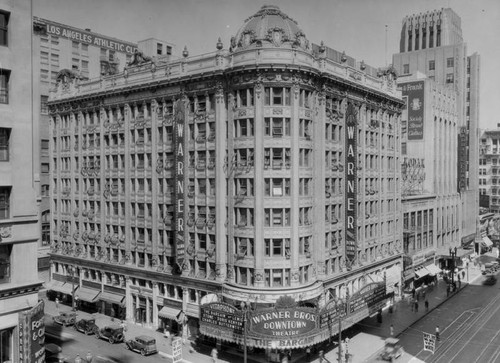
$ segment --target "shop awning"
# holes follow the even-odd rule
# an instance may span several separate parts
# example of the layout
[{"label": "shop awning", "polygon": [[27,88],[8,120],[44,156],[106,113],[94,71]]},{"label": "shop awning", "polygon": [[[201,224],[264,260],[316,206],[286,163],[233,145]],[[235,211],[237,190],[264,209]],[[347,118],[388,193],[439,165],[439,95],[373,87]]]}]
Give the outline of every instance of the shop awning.
[{"label": "shop awning", "polygon": [[158,312],[158,316],[162,318],[165,318],[173,320],[177,320],[181,312],[181,310],[170,307],[165,307],[165,306]]},{"label": "shop awning", "polygon": [[47,290],[51,290],[65,294],[71,295],[72,293],[72,284],[70,283],[66,283],[58,281],[52,280],[47,285]]},{"label": "shop awning", "polygon": [[441,273],[441,269],[439,269],[436,265],[432,264],[429,265],[425,267],[428,271],[429,271],[431,275],[436,275],[440,273]]},{"label": "shop awning", "polygon": [[83,287],[80,287],[75,293],[75,298],[92,303],[96,301],[100,291],[87,288]]},{"label": "shop awning", "polygon": [[99,300],[114,304],[122,305],[125,297],[121,295],[108,292],[102,292],[99,296]]},{"label": "shop awning", "polygon": [[493,246],[493,244],[491,240],[490,241],[489,237],[485,236],[483,237],[482,238],[483,244],[487,246],[485,247],[489,247]]},{"label": "shop awning", "polygon": [[424,267],[420,267],[415,269],[415,274],[417,277],[417,279],[425,276],[429,274],[431,272]]}]

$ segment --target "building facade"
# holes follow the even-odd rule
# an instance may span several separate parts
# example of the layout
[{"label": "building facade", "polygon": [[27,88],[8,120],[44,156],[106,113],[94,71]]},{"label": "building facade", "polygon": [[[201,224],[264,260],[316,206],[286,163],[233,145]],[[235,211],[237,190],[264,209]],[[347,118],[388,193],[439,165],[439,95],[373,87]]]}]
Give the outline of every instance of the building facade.
[{"label": "building facade", "polygon": [[[324,45],[312,45],[294,21],[274,6],[265,6],[247,20],[225,49],[220,39],[213,54],[190,57],[186,47],[181,60],[166,63],[141,60],[117,75],[81,83],[76,77],[59,83],[50,100],[51,210],[51,263],[52,288],[64,292],[74,270],[80,301],[86,301],[85,308],[99,310],[135,322],[196,335],[201,324],[200,305],[213,300],[239,310],[241,304],[250,304],[255,314],[287,297],[302,309],[323,308],[363,293],[374,297],[378,307],[358,304],[348,326],[375,312],[391,297],[400,294],[403,250],[400,178],[400,133],[402,101],[390,68],[375,75],[372,68]],[[335,333],[326,314],[325,325],[311,327],[308,343],[296,341],[288,347],[297,348],[325,340]],[[256,339],[250,333],[248,344],[260,347],[270,344],[271,338]],[[201,333],[221,337],[207,328]]]},{"label": "building facade", "polygon": [[404,271],[405,284],[409,287],[417,287],[432,280],[439,270],[440,264],[436,263],[440,255],[446,254],[449,246],[457,246],[452,242],[460,239],[460,216],[461,200],[457,185],[457,162],[459,151],[459,133],[457,105],[455,92],[418,72],[415,76],[400,77],[397,82],[402,88],[403,97],[406,101],[407,108],[402,115],[402,192],[404,247],[405,258]]},{"label": "building facade", "polygon": [[[474,240],[476,229],[476,219],[479,213],[478,180],[478,166],[477,162],[479,154],[478,140],[479,134],[479,78],[480,60],[478,54],[467,56],[467,46],[462,37],[461,18],[451,9],[447,8],[408,16],[403,20],[400,43],[400,53],[393,55],[393,64],[399,75],[415,74],[419,72],[426,75],[437,83],[453,90],[456,94],[456,100],[461,150],[458,161],[453,161],[454,166],[458,162],[456,182],[461,198],[461,206],[459,210],[460,227],[458,236],[451,235],[455,240],[447,240],[444,244],[467,244]],[[435,215],[439,219],[455,218],[447,215],[447,209]]]},{"label": "building facade", "polygon": [[479,174],[480,196],[484,204],[482,206],[488,209],[488,212],[495,213],[500,213],[500,129],[495,129],[493,130],[484,130],[481,135],[480,140]]},{"label": "building facade", "polygon": [[50,216],[49,123],[49,118],[47,105],[50,89],[56,86],[58,76],[63,76],[65,72],[72,72],[83,79],[94,78],[104,75],[113,74],[123,70],[133,58],[136,51],[140,50],[145,56],[154,57],[161,56],[165,61],[169,60],[174,48],[173,44],[153,38],[144,40],[134,43],[114,38],[94,32],[89,29],[82,29],[37,17],[33,17],[34,64],[38,65],[37,90],[40,94],[35,110],[39,110],[35,116],[40,126],[40,185],[41,203],[40,207],[41,217],[41,236],[39,251],[39,263],[40,277],[45,281],[48,277],[46,272],[49,268]]},{"label": "building facade", "polygon": [[0,119],[0,360],[4,362],[35,362],[35,355],[43,356],[44,352],[44,334],[38,335],[39,329],[32,330],[32,324],[43,326],[43,304],[38,304],[38,291],[41,285],[37,277],[37,247],[39,239],[39,224],[37,190],[39,182],[39,166],[36,156],[38,152],[33,146],[33,140],[37,139],[38,127],[33,121],[33,103],[36,92],[32,93],[34,72],[31,62],[32,53],[30,20],[32,15],[32,1],[17,1],[1,0],[0,5],[0,111],[2,115]]}]

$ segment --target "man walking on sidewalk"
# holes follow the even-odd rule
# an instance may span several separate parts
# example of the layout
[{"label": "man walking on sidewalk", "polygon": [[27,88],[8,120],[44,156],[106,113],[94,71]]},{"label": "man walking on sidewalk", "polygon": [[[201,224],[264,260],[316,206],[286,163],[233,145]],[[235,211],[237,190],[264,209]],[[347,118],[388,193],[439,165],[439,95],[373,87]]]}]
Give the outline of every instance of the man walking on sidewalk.
[{"label": "man walking on sidewalk", "polygon": [[427,313],[429,308],[429,303],[427,299],[426,298],[424,305],[425,305],[425,309]]},{"label": "man walking on sidewalk", "polygon": [[436,326],[435,333],[437,342],[438,341],[440,341],[440,330],[439,326]]}]

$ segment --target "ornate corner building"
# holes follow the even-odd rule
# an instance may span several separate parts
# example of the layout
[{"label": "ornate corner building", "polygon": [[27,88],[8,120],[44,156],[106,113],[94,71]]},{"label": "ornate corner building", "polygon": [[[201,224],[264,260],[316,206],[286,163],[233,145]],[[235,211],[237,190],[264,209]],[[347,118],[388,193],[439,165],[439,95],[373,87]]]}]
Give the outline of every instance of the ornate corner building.
[{"label": "ornate corner building", "polygon": [[274,304],[280,297],[289,296],[303,306],[320,308],[333,299],[343,299],[373,282],[386,284],[389,292],[400,294],[402,266],[402,234],[400,176],[400,124],[403,105],[392,69],[378,71],[326,46],[311,44],[295,21],[274,6],[265,6],[246,20],[226,50],[219,39],[214,53],[191,57],[185,47],[182,59],[164,62],[137,56],[122,73],[85,81],[70,77],[58,83],[50,98],[51,208],[51,280],[62,285],[75,270],[76,293],[84,309],[98,309],[111,315],[123,314],[128,321],[175,329],[179,323],[192,335],[198,334],[199,306],[213,293],[219,300],[238,307],[241,302],[251,302],[256,309]]}]

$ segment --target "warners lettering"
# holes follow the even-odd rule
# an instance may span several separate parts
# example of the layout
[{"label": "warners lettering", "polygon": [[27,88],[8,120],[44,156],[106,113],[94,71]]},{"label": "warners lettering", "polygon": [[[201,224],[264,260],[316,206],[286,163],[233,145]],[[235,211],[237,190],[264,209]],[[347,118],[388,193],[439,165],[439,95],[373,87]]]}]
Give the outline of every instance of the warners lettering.
[{"label": "warners lettering", "polygon": [[346,192],[345,199],[346,206],[345,221],[346,230],[345,239],[345,252],[347,269],[353,263],[356,257],[357,243],[356,239],[357,227],[355,218],[357,214],[356,210],[357,182],[357,173],[356,169],[357,163],[357,112],[353,104],[349,103],[346,112],[346,129],[345,134],[347,151],[345,155],[346,174],[345,183],[345,188]]}]

